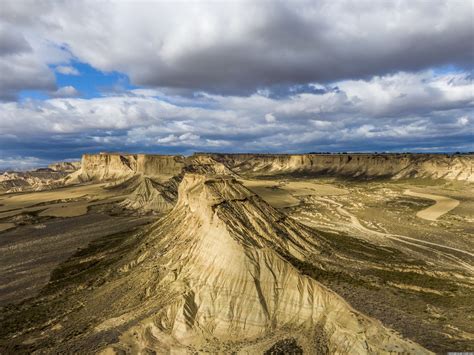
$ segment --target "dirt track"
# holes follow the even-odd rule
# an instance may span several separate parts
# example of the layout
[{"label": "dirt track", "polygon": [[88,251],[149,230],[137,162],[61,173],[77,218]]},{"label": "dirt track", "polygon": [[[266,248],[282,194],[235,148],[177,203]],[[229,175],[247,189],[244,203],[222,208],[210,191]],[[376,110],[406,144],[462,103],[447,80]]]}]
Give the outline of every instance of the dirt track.
[{"label": "dirt track", "polygon": [[406,195],[428,199],[436,201],[437,202],[433,205],[416,213],[417,217],[427,220],[436,221],[440,217],[446,213],[453,209],[459,205],[459,201],[445,196],[443,196],[414,192],[410,190],[407,190],[403,193]]},{"label": "dirt track", "polygon": [[[440,244],[405,236],[395,234],[385,233],[370,229],[361,224],[358,218],[343,207],[340,203],[328,198],[318,198],[321,200],[329,203],[335,205],[338,213],[347,217],[350,218],[350,225],[361,232],[381,238],[386,238],[394,240],[419,247],[423,246],[430,249],[435,250],[439,253],[443,254],[463,267],[471,272],[474,272],[474,268],[471,263],[467,263],[457,257],[460,254],[469,258],[474,258],[474,254],[468,251]],[[460,201],[454,200],[458,203]]]}]

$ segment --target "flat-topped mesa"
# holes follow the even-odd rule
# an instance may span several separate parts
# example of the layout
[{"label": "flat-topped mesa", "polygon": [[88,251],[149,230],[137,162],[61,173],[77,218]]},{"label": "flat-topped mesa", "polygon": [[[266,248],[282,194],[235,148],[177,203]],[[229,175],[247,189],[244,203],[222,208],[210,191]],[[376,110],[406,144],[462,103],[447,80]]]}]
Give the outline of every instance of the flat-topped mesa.
[{"label": "flat-topped mesa", "polygon": [[81,161],[81,169],[70,176],[70,182],[97,181],[107,181],[128,178],[136,174],[140,174],[158,179],[167,179],[180,173],[185,165],[183,156],[140,154],[102,153],[101,153],[99,154],[84,154]]},{"label": "flat-topped mesa", "polygon": [[85,154],[82,159],[81,169],[70,175],[66,181],[68,183],[91,181],[105,181],[126,179],[138,174],[158,180],[166,180],[185,171],[205,173],[234,175],[238,174],[255,176],[300,174],[310,176],[330,176],[365,179],[384,178],[396,179],[417,178],[456,180],[474,182],[474,155],[418,154],[239,154],[197,153],[190,157],[168,155],[101,153],[99,154]]},{"label": "flat-topped mesa", "polygon": [[444,179],[451,180],[474,181],[474,155],[422,154],[301,154],[239,154],[199,153],[198,156],[208,156],[224,164],[238,174],[260,175],[299,174],[326,176],[336,176],[354,178],[389,178],[393,179],[414,178]]}]

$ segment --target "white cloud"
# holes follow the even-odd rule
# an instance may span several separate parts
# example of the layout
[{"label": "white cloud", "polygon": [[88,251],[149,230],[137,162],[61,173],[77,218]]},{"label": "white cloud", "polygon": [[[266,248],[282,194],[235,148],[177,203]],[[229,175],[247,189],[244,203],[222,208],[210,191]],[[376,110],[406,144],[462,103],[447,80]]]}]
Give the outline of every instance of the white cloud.
[{"label": "white cloud", "polygon": [[0,156],[0,171],[9,170],[29,170],[34,168],[43,167],[50,163],[46,160],[35,157],[29,156],[16,156],[4,157]]},{"label": "white cloud", "polygon": [[[471,149],[474,124],[472,113],[473,101],[467,94],[473,85],[460,74],[435,75],[431,73],[422,72],[415,74],[398,73],[365,81],[347,81],[335,83],[340,91],[321,94],[303,94],[277,99],[255,94],[248,97],[206,95],[202,106],[202,97],[185,99],[160,93],[159,95],[133,92],[119,96],[110,96],[91,99],[61,98],[38,101],[13,102],[0,104],[2,115],[0,122],[0,143],[11,148],[18,142],[43,142],[47,146],[53,137],[61,143],[63,139],[70,145],[84,147],[101,147],[105,150],[129,150],[134,147],[161,150],[167,147],[181,152],[191,150],[218,149],[245,151],[305,151],[343,149],[382,149],[432,146]],[[184,100],[185,106],[178,105]]]},{"label": "white cloud", "polygon": [[457,123],[461,126],[467,126],[469,124],[469,120],[470,121],[468,116],[466,114],[465,116],[459,117],[457,121]]},{"label": "white cloud", "polygon": [[176,136],[175,134],[171,134],[163,138],[157,139],[157,143],[161,144],[170,145],[194,145],[199,142],[200,137],[190,132],[189,132]]},{"label": "white cloud", "polygon": [[78,93],[77,89],[72,86],[64,86],[55,91],[50,93],[52,95],[50,96],[61,98],[70,97],[74,97],[79,96],[79,91]]},{"label": "white cloud", "polygon": [[265,115],[265,121],[268,123],[272,123],[276,122],[277,119],[276,118],[272,113],[268,113],[266,114]]},{"label": "white cloud", "polygon": [[65,65],[60,65],[55,67],[55,71],[61,74],[67,75],[71,75],[75,76],[80,75],[80,72],[75,68],[71,66]]}]

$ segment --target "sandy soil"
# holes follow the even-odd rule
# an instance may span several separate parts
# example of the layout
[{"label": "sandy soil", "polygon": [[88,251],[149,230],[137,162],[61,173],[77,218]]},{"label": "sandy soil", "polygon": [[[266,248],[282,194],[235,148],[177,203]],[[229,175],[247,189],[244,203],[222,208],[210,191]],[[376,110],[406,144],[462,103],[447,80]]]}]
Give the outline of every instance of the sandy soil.
[{"label": "sandy soil", "polygon": [[278,208],[282,208],[295,206],[299,204],[301,201],[294,197],[287,191],[285,191],[280,188],[280,184],[276,181],[268,180],[241,180],[242,183],[253,192],[260,196],[261,198],[274,207]]},{"label": "sandy soil", "polygon": [[33,295],[48,282],[50,273],[54,268],[73,254],[77,249],[85,246],[91,241],[101,237],[131,229],[149,220],[124,216],[115,218],[104,213],[89,212],[90,207],[123,200],[124,196],[103,188],[105,184],[90,184],[79,186],[72,186],[49,191],[17,193],[0,195],[0,253],[2,257],[0,261],[0,305],[6,302],[18,301],[25,297]]},{"label": "sandy soil", "polygon": [[300,202],[299,197],[304,196],[321,196],[342,195],[350,193],[347,189],[340,188],[330,184],[317,183],[309,181],[287,181],[265,180],[241,180],[242,183],[248,188],[261,197],[268,203],[274,207],[279,208],[293,207],[298,205]]},{"label": "sandy soil", "polygon": [[101,203],[119,201],[126,196],[119,196],[103,188],[106,184],[89,184],[91,185],[74,186],[47,191],[19,193],[0,195],[0,219],[3,219],[27,212],[38,212],[40,216],[61,217],[72,217],[86,214],[89,207]]},{"label": "sandy soil", "polygon": [[467,250],[463,250],[444,245],[406,236],[381,232],[365,227],[356,216],[348,211],[339,203],[327,198],[320,198],[320,199],[335,205],[338,213],[350,219],[350,226],[362,233],[365,237],[371,235],[380,240],[387,239],[393,240],[419,248],[425,248],[456,262],[460,266],[471,272],[474,272],[474,267],[471,263],[467,263],[457,258],[457,254],[462,254],[470,258],[474,258],[474,254]]},{"label": "sandy soil", "polygon": [[404,193],[406,195],[428,199],[436,201],[435,204],[421,211],[417,212],[417,217],[421,218],[426,220],[435,221],[440,217],[453,209],[458,206],[460,202],[457,200],[449,197],[430,194],[415,192],[407,189]]},{"label": "sandy soil", "polygon": [[69,218],[54,218],[39,224],[21,226],[1,233],[0,238],[0,283],[0,305],[12,302],[18,302],[24,298],[34,296],[49,280],[51,271],[73,254],[80,248],[87,246],[89,242],[110,235],[132,229],[149,222],[150,218],[120,217],[112,217],[104,214],[90,213],[86,215]]},{"label": "sandy soil", "polygon": [[306,195],[315,196],[320,196],[343,195],[350,193],[347,189],[340,188],[330,184],[324,184],[312,182],[300,181],[289,181],[280,188],[288,192],[294,196],[308,196]]},{"label": "sandy soil", "polygon": [[77,203],[63,204],[55,205],[55,207],[49,208],[39,214],[41,216],[64,217],[71,217],[83,215],[87,213],[88,203],[81,202]]}]

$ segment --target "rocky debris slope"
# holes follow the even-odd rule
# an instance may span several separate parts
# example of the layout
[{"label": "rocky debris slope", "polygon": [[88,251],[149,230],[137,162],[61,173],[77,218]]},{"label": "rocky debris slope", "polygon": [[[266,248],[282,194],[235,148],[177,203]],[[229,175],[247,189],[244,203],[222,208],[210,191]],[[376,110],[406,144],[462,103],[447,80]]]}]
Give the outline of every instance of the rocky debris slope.
[{"label": "rocky debris slope", "polygon": [[194,155],[186,158],[186,167],[183,171],[194,173],[212,175],[225,175],[229,176],[238,177],[238,175],[236,174],[224,164],[221,162],[216,161],[216,160],[209,156],[199,155]]},{"label": "rocky debris slope", "polygon": [[211,157],[224,164],[233,171],[239,174],[262,175],[295,174],[348,177],[349,178],[389,178],[393,179],[414,178],[444,179],[451,180],[474,181],[474,155],[415,154],[302,154],[298,155],[272,154],[198,154]]},{"label": "rocky debris slope", "polygon": [[[121,328],[120,342],[105,351],[128,351],[134,353],[156,351],[163,353],[178,351],[237,351],[243,353],[260,353],[290,338],[306,353],[314,353],[319,350],[339,354],[400,352],[411,353],[428,353],[425,349],[410,341],[406,341],[380,323],[353,310],[345,301],[310,277],[303,275],[286,260],[284,254],[301,259],[306,250],[317,250],[320,243],[307,229],[274,209],[231,177],[212,177],[187,173],[179,186],[179,198],[172,211],[156,223],[118,269],[123,275],[114,284],[116,290],[120,283],[133,294],[124,293],[116,303],[128,305],[120,314],[106,320],[96,327],[97,333]],[[100,297],[108,297],[99,289]]]}]

